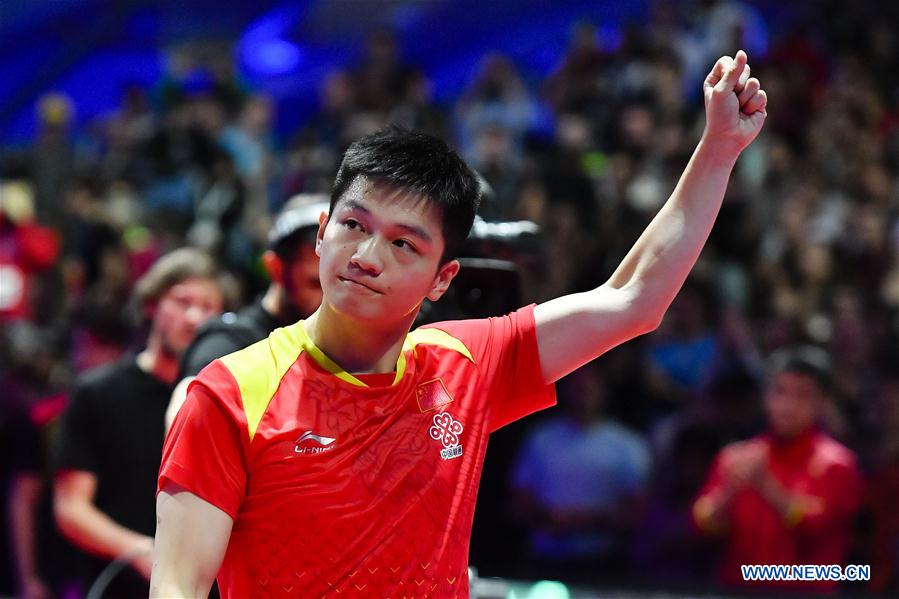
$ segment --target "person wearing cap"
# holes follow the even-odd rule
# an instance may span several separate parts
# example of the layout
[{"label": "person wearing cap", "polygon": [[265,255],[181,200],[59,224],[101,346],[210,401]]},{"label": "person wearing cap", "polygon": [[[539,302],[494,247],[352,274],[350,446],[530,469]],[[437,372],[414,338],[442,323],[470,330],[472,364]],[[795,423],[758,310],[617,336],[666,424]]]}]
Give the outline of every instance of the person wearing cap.
[{"label": "person wearing cap", "polygon": [[269,234],[269,247],[262,257],[263,265],[271,281],[266,291],[256,302],[236,313],[227,313],[209,322],[197,331],[193,341],[182,356],[178,380],[166,413],[166,430],[170,426],[185,399],[188,385],[202,369],[216,359],[248,346],[266,337],[276,328],[292,324],[314,312],[321,303],[322,293],[319,281],[319,261],[315,251],[315,239],[321,214],[328,211],[327,198],[302,194],[289,200],[275,222]]},{"label": "person wearing cap", "polygon": [[777,352],[771,357],[772,373],[764,398],[768,430],[759,436],[727,446],[716,456],[706,482],[693,506],[693,520],[703,534],[726,537],[726,550],[719,574],[720,583],[729,586],[771,587],[793,590],[833,591],[838,583],[831,581],[797,582],[743,580],[740,565],[844,565],[850,543],[850,529],[860,501],[861,477],[854,453],[821,430],[818,425],[828,398],[830,386],[829,361],[825,351],[809,346]]}]

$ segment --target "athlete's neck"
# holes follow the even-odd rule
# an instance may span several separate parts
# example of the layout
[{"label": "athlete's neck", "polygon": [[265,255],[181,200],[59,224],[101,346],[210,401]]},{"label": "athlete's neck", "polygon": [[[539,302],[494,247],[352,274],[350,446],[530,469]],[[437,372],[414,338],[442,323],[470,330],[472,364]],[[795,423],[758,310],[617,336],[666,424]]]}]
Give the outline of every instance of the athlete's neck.
[{"label": "athlete's neck", "polygon": [[394,371],[406,337],[418,312],[414,311],[402,321],[383,326],[367,322],[362,323],[348,318],[334,311],[327,303],[323,302],[319,309],[304,321],[304,328],[314,344],[347,372],[358,374],[387,373]]}]

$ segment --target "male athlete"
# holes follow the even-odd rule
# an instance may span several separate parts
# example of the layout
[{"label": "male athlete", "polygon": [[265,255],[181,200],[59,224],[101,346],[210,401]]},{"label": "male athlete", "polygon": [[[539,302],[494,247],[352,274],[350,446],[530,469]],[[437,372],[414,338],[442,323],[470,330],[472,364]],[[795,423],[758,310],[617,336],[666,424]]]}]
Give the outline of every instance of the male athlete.
[{"label": "male athlete", "polygon": [[322,215],[317,239],[323,300],[320,308],[306,320],[276,331],[263,341],[212,363],[195,380],[167,438],[159,477],[158,518],[151,597],[205,597],[215,576],[224,597],[279,596],[326,597],[467,597],[468,547],[478,481],[489,434],[509,422],[555,403],[553,382],[620,343],[656,328],[695,262],[716,218],[734,162],[763,126],[767,100],[742,51],[718,60],[704,84],[707,127],[674,193],[608,281],[592,291],[566,296],[498,318],[443,322],[409,332],[423,299],[439,300],[460,268],[453,256],[467,235],[476,211],[479,189],[473,172],[444,143],[426,135],[393,130],[363,138],[349,147],[336,178],[329,215]]}]

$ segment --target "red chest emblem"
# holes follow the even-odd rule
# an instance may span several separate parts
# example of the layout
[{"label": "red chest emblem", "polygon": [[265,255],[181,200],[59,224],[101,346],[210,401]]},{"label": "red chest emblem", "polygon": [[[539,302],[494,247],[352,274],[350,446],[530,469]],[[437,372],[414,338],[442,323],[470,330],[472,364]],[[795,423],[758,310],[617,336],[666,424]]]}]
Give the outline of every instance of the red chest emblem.
[{"label": "red chest emblem", "polygon": [[427,382],[420,384],[416,387],[416,397],[421,413],[440,408],[454,401],[447,391],[441,379],[437,378]]}]

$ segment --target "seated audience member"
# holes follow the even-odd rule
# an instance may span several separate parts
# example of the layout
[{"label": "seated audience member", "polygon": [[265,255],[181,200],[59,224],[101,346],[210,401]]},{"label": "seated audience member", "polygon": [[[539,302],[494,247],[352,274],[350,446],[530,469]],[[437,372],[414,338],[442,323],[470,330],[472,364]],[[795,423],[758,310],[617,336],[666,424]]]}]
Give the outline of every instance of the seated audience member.
[{"label": "seated audience member", "polygon": [[605,415],[606,389],[603,375],[595,365],[586,365],[559,382],[559,396],[564,412],[539,423],[527,436],[513,472],[514,504],[519,516],[531,526],[530,553],[545,575],[583,580],[598,572],[613,574],[620,573],[630,534],[637,523],[645,492],[651,461],[647,443],[635,433]]}]

